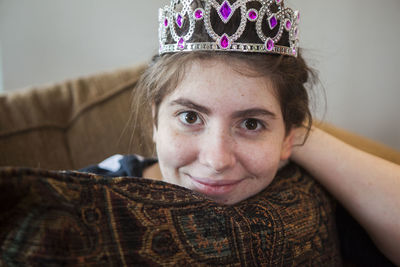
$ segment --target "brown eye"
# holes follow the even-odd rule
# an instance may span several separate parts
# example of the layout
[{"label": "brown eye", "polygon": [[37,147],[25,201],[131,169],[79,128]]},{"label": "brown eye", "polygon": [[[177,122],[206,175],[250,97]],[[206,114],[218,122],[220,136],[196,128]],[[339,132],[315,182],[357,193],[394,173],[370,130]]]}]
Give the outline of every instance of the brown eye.
[{"label": "brown eye", "polygon": [[184,112],[179,115],[179,117],[182,123],[186,124],[190,124],[191,125],[200,123],[199,120],[200,120],[198,114],[196,112],[190,111],[188,112]]},{"label": "brown eye", "polygon": [[196,122],[198,118],[196,113],[192,112],[188,112],[185,117],[185,121],[190,124],[192,124]]},{"label": "brown eye", "polygon": [[247,119],[244,123],[244,125],[247,130],[251,130],[252,131],[257,130],[259,126],[259,122],[257,120],[253,119]]}]

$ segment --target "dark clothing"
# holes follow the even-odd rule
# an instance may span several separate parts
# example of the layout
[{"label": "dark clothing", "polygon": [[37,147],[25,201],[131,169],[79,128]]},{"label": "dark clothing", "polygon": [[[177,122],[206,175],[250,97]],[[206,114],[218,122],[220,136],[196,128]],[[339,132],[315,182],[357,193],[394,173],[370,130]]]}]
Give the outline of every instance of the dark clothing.
[{"label": "dark clothing", "polygon": [[89,166],[79,170],[79,171],[84,172],[94,173],[100,175],[112,177],[120,177],[124,176],[137,177],[143,177],[143,170],[157,162],[157,159],[153,158],[144,158],[140,156],[136,155],[115,155],[111,157],[98,164]]}]

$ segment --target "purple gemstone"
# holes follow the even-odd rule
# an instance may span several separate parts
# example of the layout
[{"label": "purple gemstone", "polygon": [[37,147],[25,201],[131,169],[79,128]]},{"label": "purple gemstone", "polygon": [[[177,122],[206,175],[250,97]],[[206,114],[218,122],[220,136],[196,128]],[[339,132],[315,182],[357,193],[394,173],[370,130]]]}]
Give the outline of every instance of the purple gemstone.
[{"label": "purple gemstone", "polygon": [[292,49],[292,53],[295,57],[297,53],[295,48]]},{"label": "purple gemstone", "polygon": [[224,18],[225,21],[228,19],[231,14],[232,10],[228,2],[226,1],[225,0],[219,11],[220,15]]},{"label": "purple gemstone", "polygon": [[203,16],[203,11],[201,9],[197,9],[195,12],[195,18],[197,19],[201,19]]},{"label": "purple gemstone", "polygon": [[275,15],[272,15],[269,19],[269,25],[271,30],[274,29],[277,25],[278,24],[277,19]]},{"label": "purple gemstone", "polygon": [[291,21],[289,20],[287,20],[285,25],[287,30],[290,30],[292,25]]},{"label": "purple gemstone", "polygon": [[268,39],[266,43],[266,47],[268,51],[272,51],[274,47],[274,43],[272,39]]},{"label": "purple gemstone", "polygon": [[229,41],[226,35],[225,35],[221,38],[220,43],[221,48],[226,49],[229,45]]},{"label": "purple gemstone", "polygon": [[298,28],[296,27],[294,33],[296,38],[298,35]]},{"label": "purple gemstone", "polygon": [[300,21],[300,13],[298,11],[297,16],[297,23],[301,22]]},{"label": "purple gemstone", "polygon": [[250,19],[251,20],[256,20],[257,18],[257,14],[254,10],[250,10],[252,11],[249,11],[248,16]]},{"label": "purple gemstone", "polygon": [[181,37],[178,43],[178,48],[180,49],[184,49],[185,45],[184,44],[184,39],[182,38]]},{"label": "purple gemstone", "polygon": [[276,4],[278,4],[283,0],[276,0]]},{"label": "purple gemstone", "polygon": [[182,17],[179,13],[176,19],[176,22],[179,27],[181,28],[182,26]]},{"label": "purple gemstone", "polygon": [[168,25],[168,19],[165,19],[164,22],[165,27],[169,26]]}]

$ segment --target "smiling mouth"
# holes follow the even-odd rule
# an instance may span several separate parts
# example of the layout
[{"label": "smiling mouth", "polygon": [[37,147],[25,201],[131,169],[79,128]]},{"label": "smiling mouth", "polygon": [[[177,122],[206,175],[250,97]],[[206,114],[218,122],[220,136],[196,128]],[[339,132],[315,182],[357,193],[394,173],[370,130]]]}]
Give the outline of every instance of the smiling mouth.
[{"label": "smiling mouth", "polygon": [[217,181],[206,178],[200,178],[192,177],[191,175],[187,174],[188,176],[191,180],[194,187],[195,187],[194,190],[200,193],[210,196],[218,196],[225,195],[229,193],[235,189],[243,180],[231,181],[228,180],[224,181]]}]

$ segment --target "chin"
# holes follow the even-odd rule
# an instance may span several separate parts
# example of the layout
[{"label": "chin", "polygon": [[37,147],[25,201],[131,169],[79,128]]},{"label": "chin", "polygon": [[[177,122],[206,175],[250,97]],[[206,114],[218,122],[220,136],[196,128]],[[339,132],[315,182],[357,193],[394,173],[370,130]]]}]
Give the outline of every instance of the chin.
[{"label": "chin", "polygon": [[229,206],[234,205],[243,201],[247,199],[252,197],[252,196],[237,198],[218,198],[207,196],[206,197],[208,198],[219,204],[223,205],[227,205]]},{"label": "chin", "polygon": [[250,193],[246,195],[241,195],[235,194],[235,192],[232,193],[234,194],[224,195],[226,196],[222,195],[217,196],[213,195],[208,195],[201,192],[197,192],[202,194],[207,198],[219,204],[224,205],[234,205],[246,200],[258,194],[266,188],[269,184],[263,187],[259,190],[255,192]]}]

